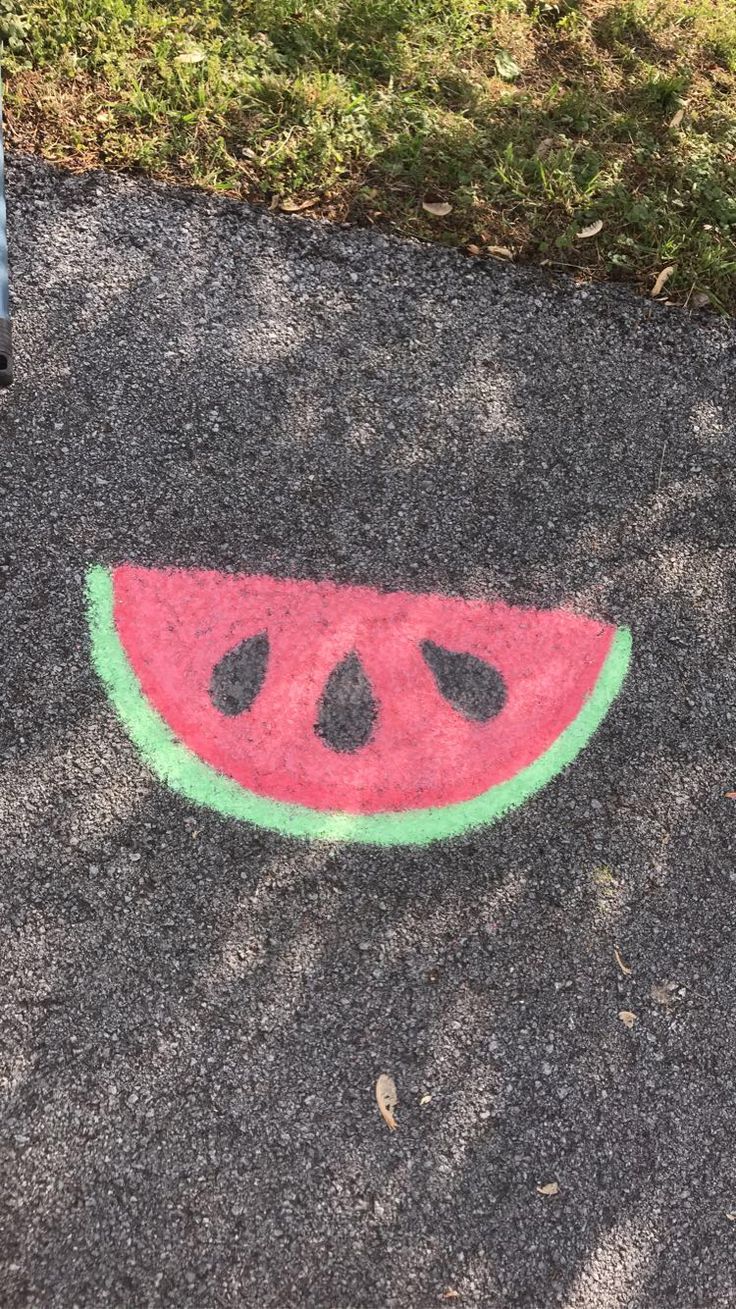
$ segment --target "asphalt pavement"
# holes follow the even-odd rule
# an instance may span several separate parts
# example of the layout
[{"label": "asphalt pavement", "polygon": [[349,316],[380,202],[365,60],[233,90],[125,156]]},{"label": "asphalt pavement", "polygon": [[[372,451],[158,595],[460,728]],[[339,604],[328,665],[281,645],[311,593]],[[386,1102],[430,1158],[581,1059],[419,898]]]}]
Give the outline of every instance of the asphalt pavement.
[{"label": "asphalt pavement", "polygon": [[[7,169],[17,384],[0,401],[0,1301],[5,1309],[231,1309],[419,1309],[444,1302],[487,1309],[730,1309],[736,1302],[734,799],[736,499],[736,332],[731,324],[545,274],[127,179],[67,176],[16,158]],[[91,662],[83,586],[89,566],[123,563],[225,570],[572,610],[632,630],[631,672],[603,724],[572,765],[500,822],[425,846],[380,847],[293,839],[199,807],[154,777],[119,723]],[[380,1072],[396,1080],[398,1131],[388,1131],[373,1096]]]}]

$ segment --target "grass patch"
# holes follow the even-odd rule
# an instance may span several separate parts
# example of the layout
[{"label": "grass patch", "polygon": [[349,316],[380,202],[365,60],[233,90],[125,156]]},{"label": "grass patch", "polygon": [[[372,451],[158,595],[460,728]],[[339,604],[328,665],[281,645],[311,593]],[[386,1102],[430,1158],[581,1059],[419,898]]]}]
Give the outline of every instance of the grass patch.
[{"label": "grass patch", "polygon": [[[672,300],[736,310],[736,6],[732,0],[316,0],[0,0],[0,37],[5,43],[7,129],[10,144],[72,167],[128,169],[289,209],[297,208],[480,250],[507,246],[516,258],[636,283],[648,290],[664,265],[676,266],[665,291]],[[421,202],[441,200],[454,206],[446,218],[429,215]],[[601,220],[599,235],[580,241],[577,233]]]}]

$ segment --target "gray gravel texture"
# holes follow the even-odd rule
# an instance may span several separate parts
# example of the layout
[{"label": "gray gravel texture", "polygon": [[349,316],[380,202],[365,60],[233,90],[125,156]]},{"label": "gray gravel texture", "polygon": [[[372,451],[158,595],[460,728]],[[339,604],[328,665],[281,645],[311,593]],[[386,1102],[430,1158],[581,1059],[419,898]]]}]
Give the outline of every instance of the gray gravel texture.
[{"label": "gray gravel texture", "polygon": [[[2,1309],[204,1308],[423,1309],[455,1289],[459,1305],[498,1309],[718,1309],[736,1303],[734,1110],[736,967],[734,824],[736,677],[734,651],[736,332],[727,324],[505,266],[127,180],[66,177],[16,158],[8,175],[18,383],[1,401],[0,832],[3,854],[0,966],[0,1277]],[[87,564],[125,560],[259,571],[557,605],[631,625],[636,646],[631,677],[599,733],[571,768],[517,812],[468,838],[413,850],[310,845],[225,820],[170,793],[150,775],[114,718],[89,663],[81,585]],[[390,1134],[375,1109],[373,1082],[383,1070],[397,1080],[400,1130]],[[556,1179],[560,1195],[544,1198],[536,1187]]]}]

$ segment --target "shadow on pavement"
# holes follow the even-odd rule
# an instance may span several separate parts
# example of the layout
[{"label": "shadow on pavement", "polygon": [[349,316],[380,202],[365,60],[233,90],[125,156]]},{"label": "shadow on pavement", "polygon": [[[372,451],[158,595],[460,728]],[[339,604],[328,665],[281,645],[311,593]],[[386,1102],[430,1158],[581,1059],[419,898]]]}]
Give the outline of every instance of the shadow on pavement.
[{"label": "shadow on pavement", "polygon": [[[7,1307],[94,1305],[431,1305],[456,1288],[460,1304],[610,1309],[732,1304],[735,1288],[728,1213],[736,1209],[730,1101],[733,1061],[732,815],[720,793],[733,785],[733,597],[732,330],[510,269],[482,271],[456,256],[101,178],[67,180],[17,160],[12,172],[19,382],[3,403],[4,556],[0,829],[4,843],[1,1255]],[[571,607],[633,628],[635,659],[624,693],[573,767],[513,815],[464,839],[412,851],[301,844],[230,822],[178,800],[151,778],[117,725],[89,666],[81,584],[87,565],[127,560],[271,572]],[[382,1070],[397,1079],[400,1130],[389,1136],[375,1110],[372,1085]]]}]

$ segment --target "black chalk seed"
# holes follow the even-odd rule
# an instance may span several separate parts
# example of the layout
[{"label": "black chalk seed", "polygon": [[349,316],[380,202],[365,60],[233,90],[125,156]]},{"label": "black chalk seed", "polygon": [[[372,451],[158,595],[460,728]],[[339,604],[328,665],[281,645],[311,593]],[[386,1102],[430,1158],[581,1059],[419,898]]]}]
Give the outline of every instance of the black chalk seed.
[{"label": "black chalk seed", "polygon": [[315,731],[328,747],[339,753],[354,753],[365,745],[371,737],[378,710],[370,685],[357,654],[352,651],[333,670],[327,680],[320,703]]},{"label": "black chalk seed", "polygon": [[451,651],[429,640],[421,642],[421,652],[434,677],[440,694],[462,715],[472,721],[486,722],[497,715],[504,706],[506,698],[505,684],[499,672],[487,662],[471,654]]},{"label": "black chalk seed", "polygon": [[232,717],[239,715],[250,708],[258,695],[265,677],[269,650],[269,640],[264,632],[243,641],[220,660],[213,671],[210,683],[209,692],[212,703],[223,714]]}]

